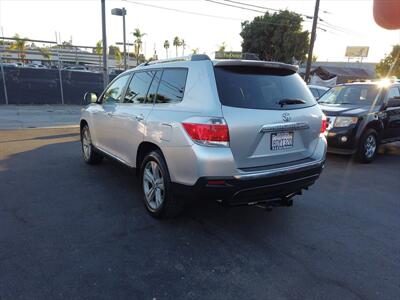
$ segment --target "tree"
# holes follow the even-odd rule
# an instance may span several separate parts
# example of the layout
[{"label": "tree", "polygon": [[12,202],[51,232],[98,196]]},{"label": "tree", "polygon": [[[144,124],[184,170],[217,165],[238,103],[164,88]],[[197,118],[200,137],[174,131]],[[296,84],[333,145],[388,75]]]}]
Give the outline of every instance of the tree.
[{"label": "tree", "polygon": [[294,58],[299,61],[303,61],[308,50],[309,46],[309,31],[302,31],[302,26],[301,24],[303,20],[301,16],[295,13],[286,10],[278,13],[271,14],[267,12],[264,16],[255,17],[252,22],[246,21],[242,23],[242,30],[240,34],[243,39],[242,46],[242,51],[257,54],[261,59],[266,60],[278,61],[290,63]]},{"label": "tree", "polygon": [[102,44],[102,40],[100,40],[96,43],[96,47],[93,50],[94,53],[98,55],[99,59],[99,67],[101,67],[101,60],[103,52]]},{"label": "tree", "polygon": [[122,54],[118,46],[110,45],[109,48],[109,53],[107,53],[111,56],[114,56],[115,62],[116,60],[116,64],[120,69],[122,65]]},{"label": "tree", "polygon": [[72,41],[63,41],[61,45],[62,45],[62,48],[67,49],[72,49],[74,48],[71,42]]},{"label": "tree", "polygon": [[191,49],[192,54],[198,54],[199,50],[199,48],[193,48],[195,49]]},{"label": "tree", "polygon": [[122,54],[119,49],[118,47],[115,51],[114,56],[116,63],[116,64],[120,69],[122,66]]},{"label": "tree", "polygon": [[139,28],[136,28],[133,33],[132,33],[135,38],[134,44],[136,60],[137,66],[139,62],[139,57],[140,51],[142,47],[142,39],[146,34],[147,33],[142,33]]},{"label": "tree", "polygon": [[168,40],[165,40],[164,43],[164,45],[163,45],[166,50],[166,58],[168,58],[168,50],[170,46],[170,44]]},{"label": "tree", "polygon": [[50,60],[51,58],[51,53],[47,47],[42,47],[44,48],[38,48],[38,49],[40,53],[45,59]]},{"label": "tree", "polygon": [[176,36],[173,41],[173,46],[176,47],[176,57],[178,57],[178,47],[182,45],[182,43],[179,37],[177,36]]},{"label": "tree", "polygon": [[182,56],[184,56],[185,47],[187,46],[184,39],[181,40],[182,52]]},{"label": "tree", "polygon": [[386,77],[393,76],[400,77],[400,44],[393,46],[391,53],[387,55],[376,65],[375,69],[378,76],[382,78],[382,77]]},{"label": "tree", "polygon": [[24,61],[25,55],[27,38],[20,38],[19,34],[17,33],[12,37],[16,40],[11,44],[10,48],[11,50],[15,50],[18,51],[17,54],[18,59],[20,59],[23,61]]},{"label": "tree", "polygon": [[108,53],[110,56],[114,56],[117,51],[121,52],[120,51],[118,46],[111,45],[110,44]]},{"label": "tree", "polygon": [[226,46],[227,46],[225,42],[223,42],[219,47],[218,52],[225,52],[226,48]]},{"label": "tree", "polygon": [[312,55],[312,62],[317,62],[318,58],[318,56],[314,55]]}]

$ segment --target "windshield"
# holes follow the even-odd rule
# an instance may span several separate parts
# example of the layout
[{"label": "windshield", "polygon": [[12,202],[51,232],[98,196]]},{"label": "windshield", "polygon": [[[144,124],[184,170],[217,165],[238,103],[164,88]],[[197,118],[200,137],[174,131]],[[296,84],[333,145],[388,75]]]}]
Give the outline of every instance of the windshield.
[{"label": "windshield", "polygon": [[215,74],[219,97],[222,104],[228,106],[243,108],[258,109],[295,109],[315,105],[316,101],[308,88],[298,74],[289,70],[259,67],[226,66],[224,67],[215,67]]},{"label": "windshield", "polygon": [[320,99],[319,103],[330,104],[342,104],[365,105],[372,105],[379,94],[381,90],[377,85],[351,85],[345,86],[338,86],[334,87],[325,93]]}]

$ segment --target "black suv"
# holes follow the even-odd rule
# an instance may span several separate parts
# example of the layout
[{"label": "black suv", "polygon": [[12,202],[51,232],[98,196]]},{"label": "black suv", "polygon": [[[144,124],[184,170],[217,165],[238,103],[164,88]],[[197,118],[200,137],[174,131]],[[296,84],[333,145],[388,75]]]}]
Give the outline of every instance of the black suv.
[{"label": "black suv", "polygon": [[362,162],[370,162],[376,157],[377,149],[380,144],[398,141],[400,140],[400,83],[395,81],[387,81],[375,82],[342,84],[334,87],[321,97],[319,103],[327,118],[327,129],[326,133],[328,142],[328,152],[343,154],[355,154],[358,159]]}]

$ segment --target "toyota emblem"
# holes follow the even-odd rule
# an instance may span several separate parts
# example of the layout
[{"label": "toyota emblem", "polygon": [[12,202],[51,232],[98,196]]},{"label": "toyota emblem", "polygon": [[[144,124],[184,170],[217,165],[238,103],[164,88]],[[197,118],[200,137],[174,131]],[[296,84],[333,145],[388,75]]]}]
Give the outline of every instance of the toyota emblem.
[{"label": "toyota emblem", "polygon": [[282,116],[283,121],[285,122],[289,122],[291,119],[291,117],[289,113],[283,113]]}]

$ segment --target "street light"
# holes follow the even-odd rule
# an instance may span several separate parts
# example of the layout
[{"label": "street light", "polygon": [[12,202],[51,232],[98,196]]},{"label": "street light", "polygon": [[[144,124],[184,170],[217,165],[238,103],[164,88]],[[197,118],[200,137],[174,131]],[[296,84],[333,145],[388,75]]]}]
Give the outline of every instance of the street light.
[{"label": "street light", "polygon": [[125,20],[125,16],[127,12],[125,8],[113,8],[111,11],[112,15],[122,16],[123,20],[123,43],[124,61],[124,68],[126,71],[127,67],[127,63],[126,48],[126,37]]}]

